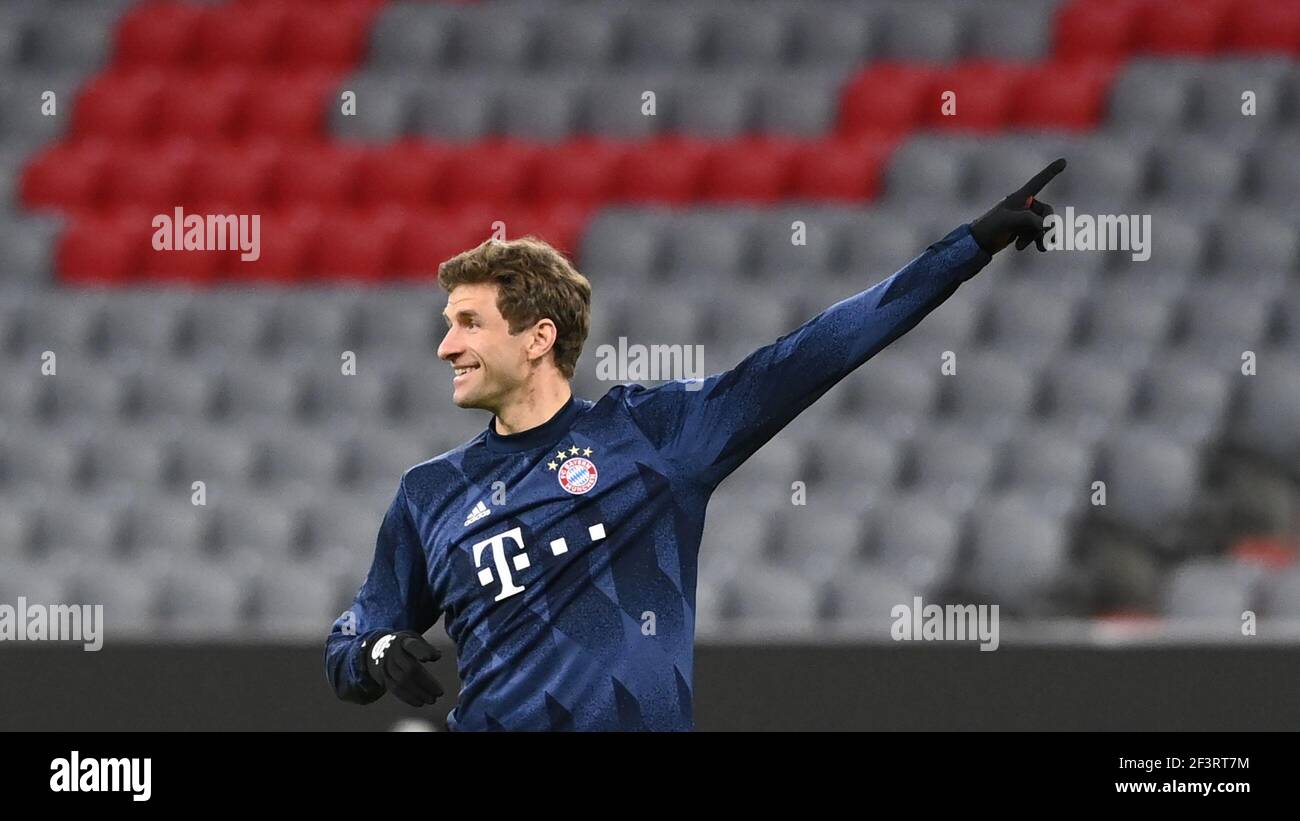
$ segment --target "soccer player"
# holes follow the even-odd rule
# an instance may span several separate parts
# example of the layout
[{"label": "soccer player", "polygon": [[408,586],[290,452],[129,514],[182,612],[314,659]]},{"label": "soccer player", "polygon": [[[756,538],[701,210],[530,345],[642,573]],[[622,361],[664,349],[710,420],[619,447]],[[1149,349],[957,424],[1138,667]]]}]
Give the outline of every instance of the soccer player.
[{"label": "soccer player", "polygon": [[[830,307],[794,331],[749,355],[731,370],[699,380],[677,380],[657,386],[617,385],[596,401],[573,397],[569,384],[589,327],[590,285],[561,255],[537,240],[489,241],[440,265],[439,282],[448,291],[447,330],[437,355],[452,366],[455,405],[493,411],[494,419],[470,442],[406,470],[380,528],[372,565],[351,608],[336,621],[326,643],[326,675],[341,699],[365,704],[388,692],[414,707],[433,703],[443,690],[424,664],[440,656],[421,636],[442,617],[455,644],[462,689],[446,724],[453,730],[690,730],[693,726],[692,683],[697,556],[708,498],[721,481],[831,387],[921,320],[1008,244],[1043,246],[1044,219],[1052,209],[1034,197],[1066,164],[1059,159],[975,221],[957,228],[881,283]],[[642,632],[643,620],[653,617],[655,630]]]}]

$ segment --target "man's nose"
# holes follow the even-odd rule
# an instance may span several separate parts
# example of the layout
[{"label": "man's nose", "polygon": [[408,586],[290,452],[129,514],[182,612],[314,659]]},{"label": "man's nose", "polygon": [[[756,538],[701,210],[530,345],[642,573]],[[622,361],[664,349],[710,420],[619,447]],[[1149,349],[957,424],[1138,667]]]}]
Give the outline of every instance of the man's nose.
[{"label": "man's nose", "polygon": [[437,351],[437,355],[440,359],[451,361],[460,351],[460,347],[456,339],[455,327],[447,331],[439,345]]}]

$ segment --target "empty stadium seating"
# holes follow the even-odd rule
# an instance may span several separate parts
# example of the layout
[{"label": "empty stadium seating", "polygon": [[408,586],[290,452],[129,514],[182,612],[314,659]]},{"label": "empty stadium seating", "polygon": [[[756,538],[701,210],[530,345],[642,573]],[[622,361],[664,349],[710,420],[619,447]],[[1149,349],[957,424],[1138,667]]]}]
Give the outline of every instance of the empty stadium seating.
[{"label": "empty stadium seating", "polygon": [[[596,316],[574,389],[593,398],[610,387],[595,378],[590,351],[618,339],[704,345],[707,371],[721,370],[834,302],[878,281],[1056,155],[1071,161],[1048,199],[1092,213],[1152,214],[1154,247],[1147,263],[1120,252],[1008,253],[905,337],[836,388],[724,483],[712,504],[700,561],[700,632],[757,624],[807,631],[844,621],[867,635],[914,595],[963,595],[1025,618],[1101,615],[1113,590],[1147,591],[1123,606],[1172,618],[1233,620],[1244,609],[1297,618],[1300,596],[1295,569],[1269,574],[1228,551],[1233,530],[1207,531],[1215,555],[1197,555],[1185,537],[1220,496],[1213,469],[1230,456],[1300,479],[1300,315],[1296,204],[1300,187],[1300,4],[1275,0],[986,0],[614,4],[591,2],[145,2],[61,0],[0,6],[0,595],[93,597],[126,634],[321,635],[364,575],[378,522],[403,469],[473,437],[489,420],[454,408],[435,349],[441,330],[436,264],[504,225],[512,237],[534,232],[573,254],[596,290]],[[149,218],[172,209],[262,215],[261,259],[244,263],[232,252],[166,254],[149,246]],[[808,483],[808,505],[790,505],[794,481]],[[358,355],[357,375],[339,373],[344,351]],[[40,372],[44,352],[57,354],[57,377]],[[1242,92],[1255,92],[1258,113],[1243,117]],[[955,117],[938,108],[943,92],[956,93]],[[1258,356],[1258,375],[1242,374],[1244,352]],[[55,92],[57,114],[42,113],[44,91]],[[1097,480],[1106,482],[1106,505],[1092,504]],[[200,481],[209,504],[190,504]]]}]

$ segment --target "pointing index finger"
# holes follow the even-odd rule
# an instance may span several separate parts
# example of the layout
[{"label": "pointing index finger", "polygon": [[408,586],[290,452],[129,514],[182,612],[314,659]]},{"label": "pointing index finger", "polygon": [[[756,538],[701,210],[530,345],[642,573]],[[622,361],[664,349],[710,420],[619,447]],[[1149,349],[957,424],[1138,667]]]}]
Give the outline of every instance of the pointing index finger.
[{"label": "pointing index finger", "polygon": [[1020,189],[1018,195],[1025,197],[1031,197],[1038,194],[1041,189],[1066,167],[1067,163],[1064,158],[1058,158],[1037,174]]}]

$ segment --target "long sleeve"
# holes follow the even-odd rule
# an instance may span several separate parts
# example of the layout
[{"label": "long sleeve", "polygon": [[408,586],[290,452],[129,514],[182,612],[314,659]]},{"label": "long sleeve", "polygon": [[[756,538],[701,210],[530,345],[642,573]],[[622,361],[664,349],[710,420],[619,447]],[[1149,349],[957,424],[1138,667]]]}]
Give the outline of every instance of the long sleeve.
[{"label": "long sleeve", "polygon": [[429,590],[425,552],[410,512],[403,481],[381,524],[372,565],[351,607],[335,621],[326,642],[325,661],[327,678],[340,699],[363,704],[373,702],[383,695],[385,689],[368,675],[364,655],[368,642],[379,634],[399,630],[414,630],[422,634],[432,626],[440,615]]},{"label": "long sleeve", "polygon": [[622,398],[639,427],[670,462],[692,479],[713,488],[806,408],[851,372],[914,326],[992,259],[974,240],[967,225],[961,225],[894,274],[869,289],[833,305],[791,333],[754,352],[730,370],[699,380],[678,380],[651,388],[628,386]]}]

